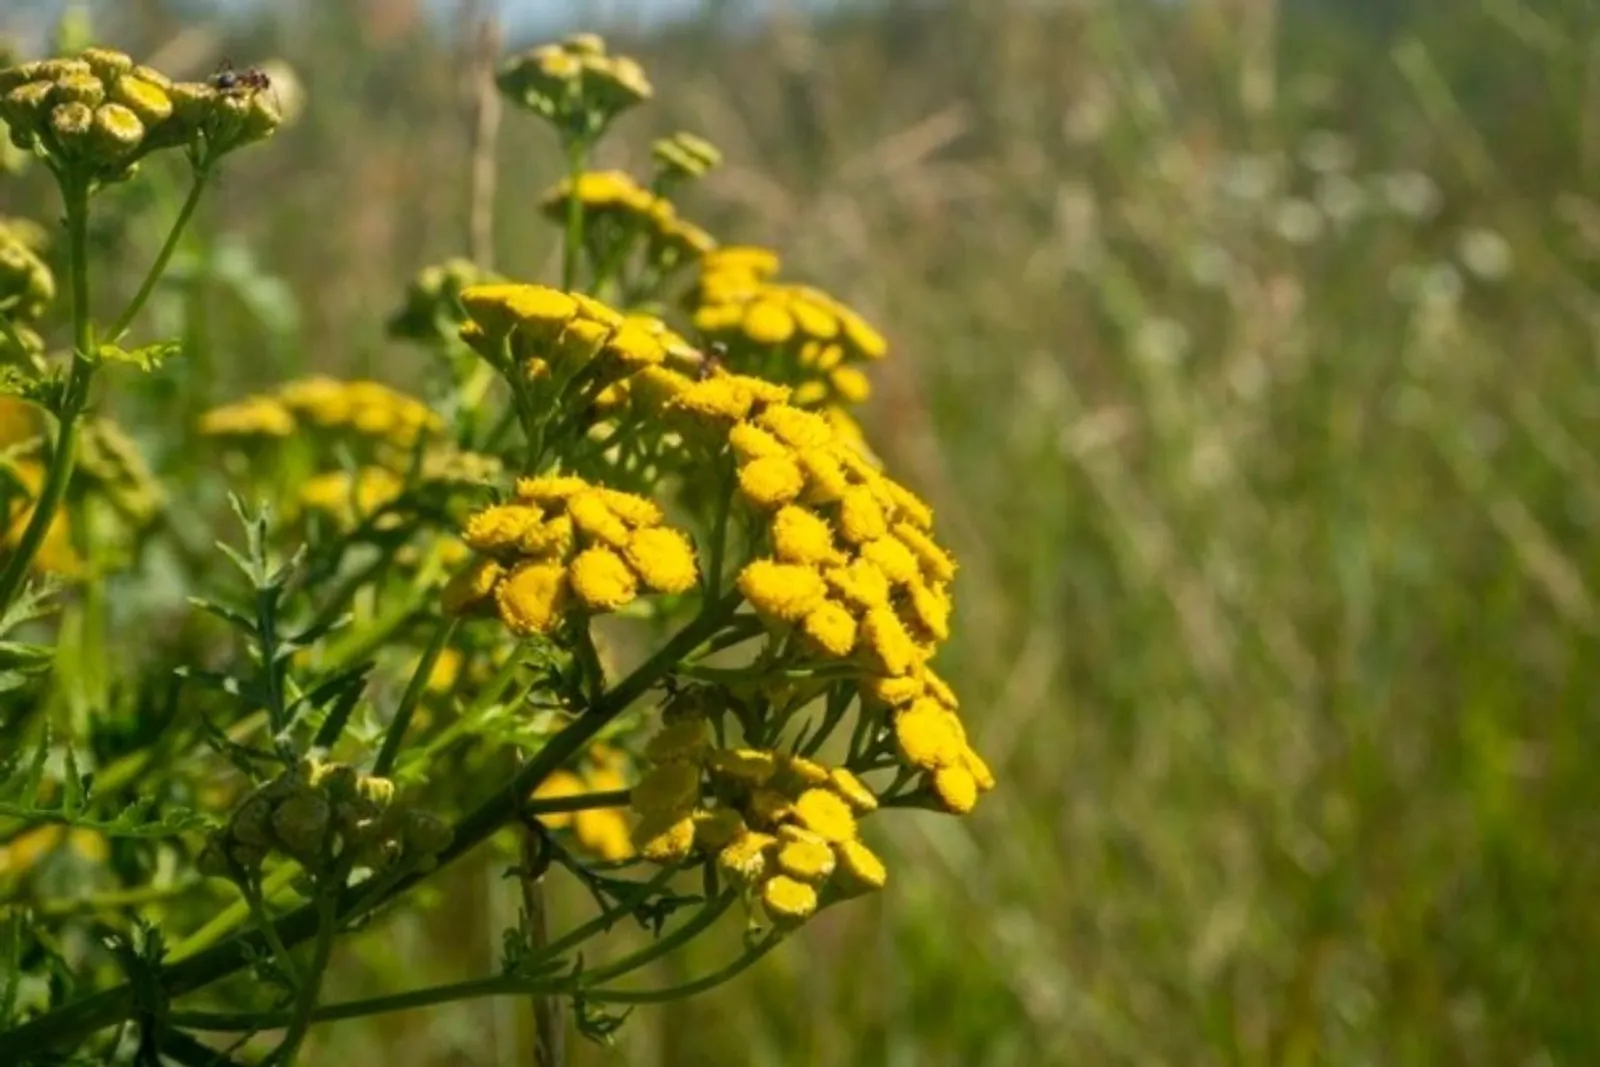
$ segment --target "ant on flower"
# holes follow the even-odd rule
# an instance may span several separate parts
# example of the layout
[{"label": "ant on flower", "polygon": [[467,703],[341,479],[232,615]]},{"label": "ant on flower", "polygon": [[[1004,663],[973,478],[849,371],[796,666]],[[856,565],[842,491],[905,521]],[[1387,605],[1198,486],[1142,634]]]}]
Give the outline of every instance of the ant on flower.
[{"label": "ant on flower", "polygon": [[222,92],[244,91],[249,92],[260,92],[271,88],[271,80],[268,74],[256,67],[250,67],[242,71],[234,69],[230,61],[224,58],[210,80],[212,87]]}]

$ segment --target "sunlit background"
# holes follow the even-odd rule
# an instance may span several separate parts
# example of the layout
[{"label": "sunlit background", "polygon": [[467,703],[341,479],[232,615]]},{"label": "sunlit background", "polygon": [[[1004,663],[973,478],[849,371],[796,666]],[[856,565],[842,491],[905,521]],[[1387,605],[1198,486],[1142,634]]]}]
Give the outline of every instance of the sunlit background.
[{"label": "sunlit background", "polygon": [[[720,237],[776,245],[791,273],[846,296],[893,340],[864,421],[892,469],[932,501],[963,563],[948,670],[1001,785],[969,820],[899,813],[870,827],[893,860],[890,891],[831,911],[734,985],[684,1004],[636,1011],[610,1051],[572,1038],[572,1064],[814,1065],[1544,1065],[1600,1063],[1600,540],[1600,6],[1589,0],[897,0],[826,4],[120,0],[92,7],[96,36],[179,76],[281,59],[303,82],[305,114],[268,146],[240,155],[202,214],[209,363],[184,386],[218,402],[308,366],[407,382],[424,357],[383,341],[382,324],[416,269],[466,249],[471,53],[483,19],[497,23],[506,49],[583,24],[645,61],[659,99],[624,120],[604,162],[643,170],[651,137],[682,128],[711,137],[730,159],[683,207]],[[397,918],[337,961],[334,996],[368,995],[488,972],[515,904],[497,869],[456,870],[424,912]],[[466,1003],[318,1033],[311,1061],[418,1067],[528,1063],[526,1003]],[[555,239],[534,204],[558,169],[548,131],[511,113],[501,131],[494,235],[499,269],[529,280],[550,278]],[[60,5],[8,1],[0,18],[24,43],[45,41]],[[47,181],[0,182],[0,213],[50,216]],[[589,907],[582,893],[554,886],[558,917]],[[692,957],[661,976],[701,971]]]}]

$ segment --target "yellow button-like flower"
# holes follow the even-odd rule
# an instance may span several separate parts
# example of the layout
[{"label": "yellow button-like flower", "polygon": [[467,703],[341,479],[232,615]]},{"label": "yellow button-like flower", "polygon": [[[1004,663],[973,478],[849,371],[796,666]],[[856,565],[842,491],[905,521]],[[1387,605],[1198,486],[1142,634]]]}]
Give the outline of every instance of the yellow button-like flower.
[{"label": "yellow button-like flower", "polygon": [[665,519],[661,508],[652,501],[639,495],[603,487],[597,487],[592,490],[610,510],[630,526],[639,527],[656,526]]},{"label": "yellow button-like flower", "polygon": [[781,562],[814,565],[833,563],[841,557],[834,543],[832,530],[826,520],[809,510],[791,505],[781,508],[773,518],[770,529],[775,555]]},{"label": "yellow button-like flower", "polygon": [[887,342],[881,334],[857,314],[848,308],[837,307],[840,323],[845,337],[861,356],[873,360],[881,359],[887,354],[888,346]]},{"label": "yellow button-like flower", "polygon": [[490,283],[464,288],[460,294],[461,303],[471,317],[493,333],[502,334],[519,327],[545,339],[554,338],[562,326],[579,312],[578,305],[571,296],[545,286],[508,283]]},{"label": "yellow button-like flower", "polygon": [[863,487],[852,487],[842,494],[839,501],[839,529],[844,539],[851,544],[860,545],[883,536],[888,532],[887,520],[882,507],[870,491]]},{"label": "yellow button-like flower", "polygon": [[667,864],[679,862],[688,856],[694,846],[694,823],[692,817],[684,816],[669,822],[656,818],[647,818],[634,829],[632,838],[642,856],[652,862]]},{"label": "yellow button-like flower", "polygon": [[740,591],[760,614],[785,622],[798,622],[821,604],[826,594],[826,586],[820,574],[814,568],[757,559],[742,569],[737,580]]},{"label": "yellow button-like flower", "polygon": [[920,699],[894,717],[894,731],[897,744],[902,755],[910,766],[930,770],[956,765],[960,762],[965,744],[957,730],[954,715],[928,699]]},{"label": "yellow button-like flower", "polygon": [[749,422],[740,422],[729,431],[728,441],[736,457],[743,463],[762,458],[788,455],[790,449],[770,433]]},{"label": "yellow button-like flower", "polygon": [[959,709],[959,700],[953,688],[941,677],[931,670],[927,670],[924,677],[924,683],[929,695],[945,707],[953,711]]},{"label": "yellow button-like flower", "polygon": [[499,581],[505,572],[499,564],[492,560],[485,559],[478,561],[453,577],[441,591],[441,608],[446,615],[457,616],[466,614],[488,601]]},{"label": "yellow button-like flower", "polygon": [[857,835],[856,821],[847,803],[831,790],[823,788],[813,788],[803,792],[794,802],[794,814],[801,826],[829,842],[841,842],[855,839]]},{"label": "yellow button-like flower", "polygon": [[647,587],[657,592],[672,594],[681,593],[692,587],[698,578],[697,564],[693,550],[686,536],[678,530],[662,527],[635,531],[628,539],[623,552],[627,560]]},{"label": "yellow button-like flower", "polygon": [[631,535],[627,524],[608,507],[603,496],[591,490],[576,494],[568,502],[568,511],[577,529],[590,538],[615,548],[625,548]]},{"label": "yellow button-like flower", "polygon": [[545,505],[561,503],[578,493],[591,489],[590,485],[582,478],[571,476],[546,475],[518,479],[513,492],[518,500]]},{"label": "yellow button-like flower", "polygon": [[829,772],[829,785],[858,814],[871,813],[878,808],[877,797],[861,779],[845,767],[834,767]]},{"label": "yellow button-like flower", "polygon": [[629,826],[620,809],[606,808],[602,809],[588,809],[575,813],[573,823],[573,834],[582,848],[606,862],[616,862],[630,858],[634,853]]},{"label": "yellow button-like flower", "polygon": [[783,787],[787,789],[801,789],[826,784],[829,780],[828,769],[821,764],[811,759],[796,755],[784,755],[778,760]]},{"label": "yellow button-like flower", "polygon": [[859,404],[864,402],[871,396],[872,390],[870,381],[866,374],[857,368],[848,366],[835,369],[828,374],[828,381],[838,402],[845,404]]},{"label": "yellow button-like flower", "polygon": [[824,572],[825,580],[832,591],[842,600],[861,611],[888,605],[892,590],[889,580],[877,566],[868,560],[858,558],[843,566],[827,568]]},{"label": "yellow button-like flower", "polygon": [[904,675],[912,673],[926,658],[922,650],[911,637],[892,609],[885,607],[877,607],[869,610],[862,622],[861,637],[866,647],[873,652],[887,675]]},{"label": "yellow button-like flower", "polygon": [[527,562],[515,568],[496,587],[495,592],[500,618],[511,631],[520,635],[545,634],[555,627],[565,605],[568,593],[566,569],[558,562]]},{"label": "yellow button-like flower", "polygon": [[796,461],[788,455],[775,455],[752,460],[739,470],[738,479],[740,490],[744,497],[757,507],[773,508],[795,501],[806,488],[805,476]]},{"label": "yellow button-like flower", "polygon": [[781,345],[795,334],[796,322],[784,304],[772,299],[758,299],[750,304],[744,311],[741,324],[743,330],[750,340],[760,345]]},{"label": "yellow button-like flower", "polygon": [[789,840],[780,846],[776,858],[778,868],[785,874],[800,881],[816,885],[824,884],[833,872],[836,864],[835,856],[831,847],[819,838]]},{"label": "yellow button-like flower", "polygon": [[894,536],[916,556],[924,573],[934,582],[949,582],[955,577],[956,565],[950,555],[933,540],[924,529],[907,522],[896,523],[893,529]]},{"label": "yellow button-like flower", "polygon": [[827,655],[841,659],[849,656],[855,646],[858,635],[858,625],[856,619],[846,608],[832,601],[825,600],[804,617],[801,629],[814,645]]},{"label": "yellow button-like flower", "polygon": [[874,564],[893,584],[902,585],[917,581],[919,574],[919,565],[916,557],[899,539],[890,536],[875,539],[861,546],[860,553],[862,558]]},{"label": "yellow button-like flower", "polygon": [[777,769],[774,754],[764,750],[747,749],[716,749],[710,754],[707,765],[712,772],[740,783],[757,786],[769,781]]},{"label": "yellow button-like flower", "polygon": [[835,448],[816,448],[798,452],[797,459],[807,479],[807,500],[820,505],[841,500],[851,487],[851,483],[840,460],[840,453],[847,450]]},{"label": "yellow button-like flower", "polygon": [[757,419],[758,424],[772,433],[780,440],[792,447],[800,450],[824,447],[832,442],[832,432],[825,419],[811,412],[784,404],[774,404],[761,412]]},{"label": "yellow button-like flower", "polygon": [[288,437],[296,428],[294,416],[281,402],[269,397],[257,397],[211,409],[200,418],[199,431],[207,436],[246,437]]},{"label": "yellow button-like flower", "polygon": [[949,620],[952,607],[949,597],[941,587],[929,587],[914,581],[909,588],[911,609],[915,619],[935,641],[947,641],[950,635]]},{"label": "yellow button-like flower", "polygon": [[924,694],[925,687],[921,678],[915,675],[871,678],[867,681],[866,688],[875,698],[892,708],[905,706]]},{"label": "yellow button-like flower", "polygon": [[769,834],[753,831],[748,831],[734,837],[717,855],[717,866],[735,880],[746,885],[759,881],[765,873],[768,855],[777,846],[777,839]]},{"label": "yellow button-like flower", "polygon": [[633,572],[618,554],[608,548],[592,547],[578,554],[569,565],[569,579],[572,590],[588,609],[599,611],[614,611],[631,602],[637,594],[637,580]]},{"label": "yellow button-like flower", "polygon": [[544,524],[544,515],[538,508],[511,504],[490,506],[469,517],[462,531],[462,539],[473,551],[493,555],[526,552],[525,539],[531,538],[537,541]]},{"label": "yellow button-like flower", "polygon": [[762,905],[774,923],[782,925],[792,925],[803,921],[816,911],[818,900],[816,890],[810,885],[781,874],[768,879],[762,884],[761,893]]},{"label": "yellow button-like flower", "polygon": [[733,808],[723,807],[710,811],[699,811],[694,814],[695,846],[707,852],[716,852],[724,848],[748,830],[741,814]]},{"label": "yellow button-like flower", "polygon": [[851,840],[834,845],[837,862],[837,871],[834,883],[848,892],[861,892],[881,889],[887,883],[887,871],[880,858],[859,841]]},{"label": "yellow button-like flower", "polygon": [[978,753],[969,746],[965,746],[961,755],[961,765],[974,779],[980,792],[988,792],[996,786],[996,780],[991,769]]},{"label": "yellow button-like flower", "polygon": [[934,771],[931,777],[933,792],[947,811],[952,814],[963,815],[971,812],[977,803],[978,789],[976,778],[963,766],[946,766]]}]

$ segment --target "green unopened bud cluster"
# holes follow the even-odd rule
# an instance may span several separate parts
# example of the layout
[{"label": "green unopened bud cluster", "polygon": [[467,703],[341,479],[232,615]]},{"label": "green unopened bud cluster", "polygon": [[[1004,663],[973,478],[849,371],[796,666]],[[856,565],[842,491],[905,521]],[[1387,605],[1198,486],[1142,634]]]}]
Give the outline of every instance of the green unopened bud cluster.
[{"label": "green unopened bud cluster", "polygon": [[[56,296],[55,280],[48,266],[39,254],[44,242],[44,234],[38,227],[23,220],[0,219],[0,314],[6,317],[12,328],[30,350],[36,350],[42,344],[30,325],[42,316]],[[8,338],[0,333],[0,351],[8,345]]]},{"label": "green unopened bud cluster", "polygon": [[721,152],[707,140],[691,133],[679,132],[669,137],[656,140],[652,145],[652,155],[659,183],[674,184],[681,181],[701,178],[710,171],[720,166],[722,162]]},{"label": "green unopened bud cluster", "polygon": [[313,872],[336,862],[345,867],[388,868],[402,861],[421,870],[431,868],[452,839],[448,825],[433,815],[394,803],[395,786],[389,779],[362,774],[348,764],[310,760],[259,788],[240,803],[226,827],[215,833],[199,860],[204,873],[222,876],[257,870],[268,855],[276,852],[291,858]]},{"label": "green unopened bud cluster", "polygon": [[270,135],[281,121],[272,93],[246,88],[220,90],[207,83],[176,83],[154,69],[135,64],[126,54],[92,47],[73,57],[25,63],[0,70],[0,118],[8,124],[10,141],[18,148],[40,154],[67,173],[79,173],[101,183],[129,178],[142,157],[160,149],[183,146],[211,157]]},{"label": "green unopened bud cluster", "polygon": [[604,41],[595,34],[577,33],[557,43],[539,46],[508,58],[497,74],[497,85],[513,103],[541,115],[555,123],[566,134],[582,137],[596,136],[615,116],[652,97],[653,89],[641,66],[631,57],[608,55]]},{"label": "green unopened bud cluster", "polygon": [[389,320],[388,331],[392,337],[425,342],[431,342],[455,337],[466,318],[459,302],[459,293],[465,287],[499,281],[499,277],[464,258],[452,258],[442,263],[430,265],[421,270],[408,286],[403,305]]}]

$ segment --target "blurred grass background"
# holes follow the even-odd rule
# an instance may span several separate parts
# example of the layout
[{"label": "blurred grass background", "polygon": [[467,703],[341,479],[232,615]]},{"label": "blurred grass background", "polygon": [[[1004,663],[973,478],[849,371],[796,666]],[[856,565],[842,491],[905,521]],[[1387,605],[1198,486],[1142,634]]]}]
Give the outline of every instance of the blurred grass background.
[{"label": "blurred grass background", "polygon": [[[886,330],[895,345],[865,419],[889,465],[933,501],[963,562],[957,635],[946,665],[1002,785],[969,820],[897,812],[870,827],[893,857],[891,892],[829,913],[736,984],[687,1003],[637,1011],[611,1051],[572,1041],[575,1065],[1588,1064],[1600,1062],[1600,539],[1600,6],[1589,0],[1075,0],[886,0],[748,13],[708,0],[698,16],[644,30],[610,6],[556,5],[644,60],[660,93],[606,146],[606,162],[643,169],[650,137],[682,127],[711,137],[731,159],[684,208],[727,240],[775,244],[792,272],[840,294]],[[308,110],[296,126],[231,167],[204,217],[185,294],[207,310],[181,389],[204,404],[311,366],[406,381],[421,357],[382,341],[381,324],[415,269],[465,249],[471,120],[464,75],[482,5],[467,0],[432,17],[412,0],[285,2],[223,18],[205,2],[126,0],[97,10],[99,37],[184,75],[281,56],[304,80]],[[376,992],[484,971],[497,949],[492,870],[460,871],[432,913],[398,920],[339,971],[340,990]],[[526,1005],[478,1003],[323,1034],[316,1062],[514,1064]],[[557,167],[545,129],[507,114],[495,217],[499,267],[520,278],[549,277],[555,238],[533,205]],[[0,212],[53,211],[38,173],[0,188]],[[141,263],[156,227],[101,238]],[[719,957],[709,945],[676,974],[699,973]]]}]

